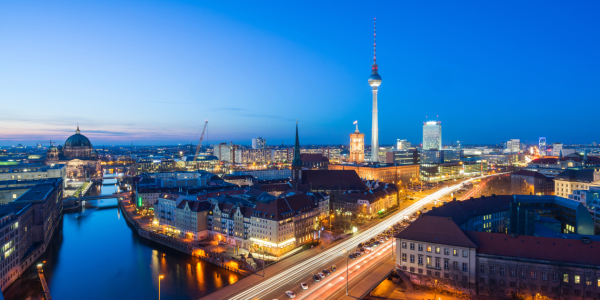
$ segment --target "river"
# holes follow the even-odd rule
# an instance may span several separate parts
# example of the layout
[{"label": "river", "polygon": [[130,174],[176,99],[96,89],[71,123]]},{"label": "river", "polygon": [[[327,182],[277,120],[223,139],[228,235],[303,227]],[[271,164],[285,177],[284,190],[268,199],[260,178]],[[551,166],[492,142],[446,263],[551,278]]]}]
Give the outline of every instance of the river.
[{"label": "river", "polygon": [[[165,275],[160,284],[161,299],[196,299],[225,286],[236,282],[242,276],[171,249],[140,238],[127,224],[119,209],[115,208],[117,203],[116,199],[97,200],[97,208],[87,208],[80,212],[67,213],[63,216],[62,223],[54,234],[51,244],[43,256],[44,263],[44,272],[53,298],[63,300],[96,299],[100,300],[125,299],[158,299],[158,275]],[[42,289],[34,263],[23,275],[3,293],[6,300],[41,299]],[[115,193],[116,189],[115,185],[95,185],[90,191],[90,195]],[[105,179],[105,182],[115,182],[115,179]]]}]

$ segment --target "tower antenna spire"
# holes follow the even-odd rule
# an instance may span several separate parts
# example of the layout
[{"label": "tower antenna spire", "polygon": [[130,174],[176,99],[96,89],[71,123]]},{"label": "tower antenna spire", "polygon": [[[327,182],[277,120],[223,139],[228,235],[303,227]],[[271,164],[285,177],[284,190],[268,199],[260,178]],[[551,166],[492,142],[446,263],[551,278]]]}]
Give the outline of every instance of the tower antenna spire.
[{"label": "tower antenna spire", "polygon": [[373,43],[374,49],[374,53],[372,70],[375,75],[378,71],[378,67],[376,61],[376,18],[374,18],[374,45]]},{"label": "tower antenna spire", "polygon": [[376,64],[376,18],[374,18],[374,64]]}]

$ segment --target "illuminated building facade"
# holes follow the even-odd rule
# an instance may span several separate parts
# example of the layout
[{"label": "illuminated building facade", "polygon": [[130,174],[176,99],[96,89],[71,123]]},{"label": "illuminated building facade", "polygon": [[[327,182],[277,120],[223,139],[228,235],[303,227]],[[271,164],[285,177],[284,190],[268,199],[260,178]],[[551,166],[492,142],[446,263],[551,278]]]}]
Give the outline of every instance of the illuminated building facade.
[{"label": "illuminated building facade", "polygon": [[442,129],[440,121],[430,121],[424,122],[423,129],[423,144],[422,148],[426,150],[435,149],[441,150],[442,146]]},{"label": "illuminated building facade", "polygon": [[393,183],[403,182],[405,183],[410,181],[410,179],[417,180],[419,177],[419,165],[415,164],[411,165],[380,164],[376,166],[369,165],[369,166],[338,164],[340,165],[329,165],[328,170],[354,170],[362,180],[379,180],[380,182]]},{"label": "illuminated building facade", "polygon": [[539,140],[539,151],[542,156],[545,156],[547,154],[546,151],[547,150],[546,145],[546,137],[540,137]]},{"label": "illuminated building facade", "polygon": [[355,132],[350,134],[350,142],[349,157],[348,162],[360,163],[364,162],[364,133],[360,133],[356,123],[356,128]]}]

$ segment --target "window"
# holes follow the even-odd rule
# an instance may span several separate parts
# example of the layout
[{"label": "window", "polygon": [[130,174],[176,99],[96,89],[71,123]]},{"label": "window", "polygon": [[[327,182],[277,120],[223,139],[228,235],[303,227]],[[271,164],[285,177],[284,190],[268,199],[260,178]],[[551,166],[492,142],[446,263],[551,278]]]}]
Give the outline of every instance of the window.
[{"label": "window", "polygon": [[577,296],[581,295],[581,291],[579,290],[575,290],[573,291],[575,296],[576,294]]},{"label": "window", "polygon": [[591,286],[592,284],[592,278],[588,276],[587,278],[586,276],[586,284],[587,286]]},{"label": "window", "polygon": [[444,253],[445,255],[449,255],[449,249],[448,248],[444,248]]},{"label": "window", "polygon": [[510,268],[510,276],[512,277],[516,277],[516,269],[514,268]]},{"label": "window", "polygon": [[413,243],[410,244],[410,249],[413,250],[415,250],[415,244]]},{"label": "window", "polygon": [[436,247],[435,249],[435,253],[438,254],[442,253],[441,252],[441,248],[440,247]]},{"label": "window", "polygon": [[[458,263],[459,262],[455,261],[453,263],[453,268],[454,270],[458,270]],[[599,286],[600,284],[600,278],[599,280]]]},{"label": "window", "polygon": [[568,283],[569,281],[569,275],[567,274],[563,274],[563,282]]},{"label": "window", "polygon": [[490,274],[495,274],[495,266],[492,265],[488,268],[490,269]]},{"label": "window", "polygon": [[418,244],[418,251],[423,251],[423,248],[422,244]]},{"label": "window", "polygon": [[468,251],[467,250],[463,250],[463,257],[468,257]]},{"label": "window", "polygon": [[419,255],[418,260],[418,264],[421,265],[423,264],[423,256],[421,255]]},{"label": "window", "polygon": [[415,270],[415,268],[414,267],[410,267],[410,272],[414,272]]},{"label": "window", "polygon": [[432,275],[432,272],[429,270],[427,270],[427,275],[430,276]]},{"label": "window", "polygon": [[407,254],[406,253],[402,253],[402,261],[405,262],[407,261]]},{"label": "window", "polygon": [[545,292],[546,290],[547,292],[548,287],[546,286],[541,286],[541,290]]},{"label": "window", "polygon": [[421,274],[423,274],[423,269],[418,269],[418,273]]},{"label": "window", "polygon": [[516,287],[516,282],[510,282],[509,285],[511,287]]},{"label": "window", "polygon": [[485,282],[485,278],[479,278],[479,282],[484,284]]},{"label": "window", "polygon": [[581,283],[580,276],[581,275],[575,275],[574,278],[574,282],[575,284],[579,284]]},{"label": "window", "polygon": [[432,258],[431,256],[427,256],[426,259],[426,265],[429,267],[431,267],[432,263]]},{"label": "window", "polygon": [[432,252],[432,247],[431,246],[427,246],[426,249],[427,252]]},{"label": "window", "polygon": [[547,272],[542,272],[542,280],[547,280]]},{"label": "window", "polygon": [[444,273],[444,278],[448,279],[449,277],[449,273]]},{"label": "window", "polygon": [[505,275],[505,267],[500,267],[500,273],[501,275]]},{"label": "window", "polygon": [[468,267],[467,263],[463,263],[462,266],[463,272],[467,272],[468,271]]},{"label": "window", "polygon": [[[553,281],[556,282],[558,281],[558,273],[553,273]],[[599,287],[600,285],[600,278],[599,280]]]},{"label": "window", "polygon": [[407,243],[406,242],[402,242],[402,248],[405,249],[407,248]]},{"label": "window", "polygon": [[444,269],[449,269],[449,260],[444,260]]},{"label": "window", "polygon": [[537,279],[537,273],[534,269],[532,272],[531,270],[531,279]]},{"label": "window", "polygon": [[505,281],[504,280],[500,280],[499,283],[500,286],[504,286],[505,285]]},{"label": "window", "polygon": [[525,270],[521,270],[521,275],[520,273],[521,277],[522,278],[526,278],[526,274]]},{"label": "window", "polygon": [[536,290],[537,286],[534,284],[531,285],[531,290]]},{"label": "window", "polygon": [[415,257],[412,253],[410,256],[410,263],[414,263],[415,261]]},{"label": "window", "polygon": [[480,265],[480,273],[483,274],[485,273],[485,265]]},{"label": "window", "polygon": [[567,288],[563,288],[563,294],[569,294],[569,290]]},{"label": "window", "polygon": [[435,266],[436,268],[440,268],[440,258],[437,258],[436,256],[435,261]]},{"label": "window", "polygon": [[467,276],[463,276],[463,281],[467,282],[468,281],[468,277]]},{"label": "window", "polygon": [[455,249],[453,251],[453,256],[458,256],[458,251],[459,250]]}]

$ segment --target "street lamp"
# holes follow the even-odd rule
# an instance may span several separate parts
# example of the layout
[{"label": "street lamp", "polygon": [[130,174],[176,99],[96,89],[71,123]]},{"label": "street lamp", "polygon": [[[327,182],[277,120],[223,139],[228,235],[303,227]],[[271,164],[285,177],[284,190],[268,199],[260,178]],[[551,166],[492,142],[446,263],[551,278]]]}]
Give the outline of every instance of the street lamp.
[{"label": "street lamp", "polygon": [[158,299],[160,300],[161,296],[160,291],[160,283],[162,278],[163,280],[164,276],[163,275],[159,275],[158,278]]}]

